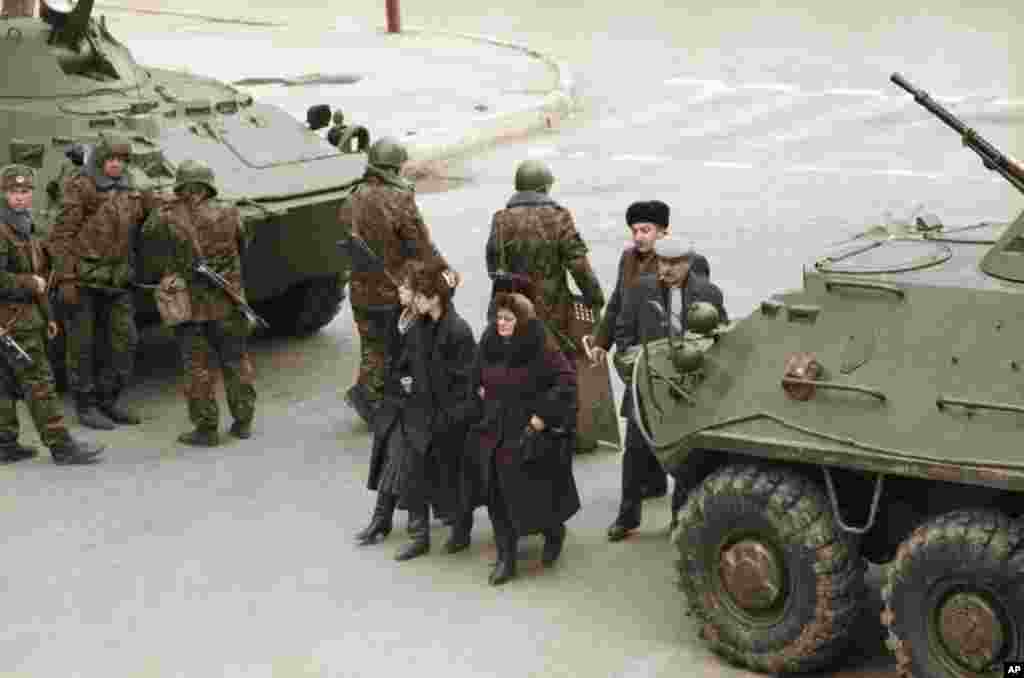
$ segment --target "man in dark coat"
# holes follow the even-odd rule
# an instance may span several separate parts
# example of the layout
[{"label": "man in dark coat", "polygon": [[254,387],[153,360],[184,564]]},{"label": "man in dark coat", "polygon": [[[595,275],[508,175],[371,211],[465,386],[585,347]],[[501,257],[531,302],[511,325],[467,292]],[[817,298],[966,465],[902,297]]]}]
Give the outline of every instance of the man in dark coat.
[{"label": "man in dark coat", "polygon": [[469,400],[470,377],[476,345],[471,328],[456,311],[450,300],[454,283],[443,262],[434,262],[413,277],[414,302],[420,315],[407,332],[403,356],[396,358],[389,367],[390,392],[402,394],[383,401],[371,423],[375,435],[368,486],[379,493],[373,521],[380,524],[379,535],[390,531],[391,517],[396,506],[408,510],[410,541],[396,556],[397,561],[407,560],[429,552],[429,506],[453,515],[456,511],[459,464],[464,447],[467,421],[474,407]]},{"label": "man in dark coat", "polygon": [[[718,310],[720,322],[728,322],[721,291],[704,276],[691,273],[691,266],[698,256],[680,239],[671,236],[657,241],[655,249],[658,259],[658,275],[641,275],[625,295],[622,312],[617,319],[615,334],[616,351],[623,352],[641,344],[668,336],[669,328],[680,337],[686,330],[686,311],[691,304],[701,301],[710,303]],[[643,439],[635,421],[631,391],[628,387],[623,402],[623,413],[627,418],[627,435],[623,459],[622,498],[618,515],[607,532],[611,541],[620,541],[641,523],[643,491],[641,483],[647,473],[654,455]],[[706,260],[701,257],[700,268],[709,271]],[[654,308],[655,304],[667,310],[667,317]]]},{"label": "man in dark coat", "polygon": [[[591,359],[595,362],[603,361],[613,344],[615,327],[622,310],[623,297],[641,275],[657,273],[657,257],[654,251],[656,242],[667,235],[669,231],[670,207],[660,200],[634,202],[626,210],[626,221],[632,235],[632,244],[623,251],[619,263],[616,284],[605,311],[591,341],[592,347]],[[648,470],[636,479],[642,488],[641,492],[644,498],[654,498],[664,496],[668,491],[666,474],[654,455],[645,455]],[[619,416],[628,416],[623,408]]]}]

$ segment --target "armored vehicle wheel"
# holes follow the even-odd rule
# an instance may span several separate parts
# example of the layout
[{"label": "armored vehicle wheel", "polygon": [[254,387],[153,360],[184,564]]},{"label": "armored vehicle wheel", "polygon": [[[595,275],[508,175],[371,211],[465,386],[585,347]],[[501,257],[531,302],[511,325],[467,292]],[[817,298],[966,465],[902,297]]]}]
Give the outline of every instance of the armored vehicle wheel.
[{"label": "armored vehicle wheel", "polygon": [[319,330],[333,320],[339,312],[345,297],[344,287],[345,279],[339,274],[309,280],[289,288],[283,295],[257,304],[255,309],[271,324],[271,332],[280,335],[306,336]]},{"label": "armored vehicle wheel", "polygon": [[998,513],[984,510],[959,510],[934,518],[915,530],[899,548],[883,590],[884,608],[882,620],[889,632],[888,645],[897,658],[901,675],[907,678],[985,678],[1003,675],[1003,661],[1024,658],[1024,526]]},{"label": "armored vehicle wheel", "polygon": [[717,652],[736,664],[761,672],[802,672],[817,669],[829,663],[844,648],[860,612],[865,568],[852,538],[838,528],[823,490],[814,482],[790,470],[749,466],[729,466],[712,473],[690,496],[682,510],[675,541],[680,553],[681,588],[687,595],[689,606],[700,626],[700,635]]}]

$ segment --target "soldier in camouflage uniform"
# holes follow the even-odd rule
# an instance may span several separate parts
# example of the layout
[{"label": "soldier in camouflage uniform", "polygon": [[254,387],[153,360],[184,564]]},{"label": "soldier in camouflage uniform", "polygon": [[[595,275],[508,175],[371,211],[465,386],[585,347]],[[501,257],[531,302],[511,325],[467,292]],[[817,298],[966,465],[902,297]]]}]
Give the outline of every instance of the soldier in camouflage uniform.
[{"label": "soldier in camouflage uniform", "polygon": [[221,365],[229,410],[234,420],[229,432],[240,439],[250,439],[257,395],[253,383],[254,370],[246,348],[246,341],[251,329],[247,318],[226,293],[192,273],[197,258],[203,258],[209,267],[224,277],[240,297],[244,299],[241,257],[249,241],[237,208],[216,201],[217,191],[212,170],[200,162],[186,160],[177,171],[175,189],[178,199],[153,211],[143,227],[143,237],[160,241],[165,244],[153,262],[153,268],[165,275],[178,275],[188,283],[192,320],[175,326],[175,334],[181,348],[188,384],[186,391],[189,417],[196,429],[179,436],[178,441],[192,445],[213,446],[219,443],[219,411],[214,391],[215,381],[211,360],[215,355]]},{"label": "soldier in camouflage uniform", "polygon": [[75,398],[78,417],[83,425],[98,429],[113,429],[116,423],[138,424],[139,416],[116,402],[133,372],[138,333],[135,323],[132,285],[134,276],[136,233],[154,204],[153,194],[137,191],[127,167],[131,152],[130,141],[103,137],[80,172],[73,173],[63,185],[61,207],[48,242],[58,277],[59,295],[67,331],[67,363],[69,382]]},{"label": "soldier in camouflage uniform", "polygon": [[[529,160],[520,164],[515,175],[515,193],[509,200],[506,207],[494,214],[489,238],[486,245],[486,263],[492,279],[500,272],[527,275],[538,294],[534,302],[537,315],[556,336],[564,352],[571,360],[584,349],[575,345],[569,334],[569,320],[572,309],[572,296],[565,273],[570,273],[583,295],[584,301],[598,316],[605,303],[604,294],[588,260],[588,248],[576,229],[570,212],[549,197],[548,192],[554,180],[550,170],[540,162]],[[493,318],[493,301],[487,315]]]},{"label": "soldier in camouflage uniform", "polygon": [[346,401],[368,424],[372,419],[373,413],[382,396],[388,356],[388,346],[400,309],[397,283],[407,262],[416,261],[426,262],[434,258],[444,261],[434,245],[415,201],[414,187],[400,176],[401,168],[408,158],[406,150],[394,139],[386,137],[375,142],[369,150],[367,170],[348,200],[339,209],[339,220],[343,227],[362,238],[383,264],[383,270],[365,271],[353,269],[350,281],[350,299],[360,342],[360,363],[356,383],[346,392]]},{"label": "soldier in camouflage uniform", "polygon": [[47,300],[46,280],[49,276],[49,263],[40,241],[33,237],[34,226],[31,215],[34,181],[34,171],[22,165],[10,165],[0,170],[3,198],[0,204],[0,327],[31,357],[31,363],[20,362],[7,353],[0,356],[0,462],[7,463],[35,457],[37,450],[18,444],[19,426],[15,400],[24,398],[42,442],[50,449],[54,462],[58,464],[94,464],[103,448],[73,439],[66,428],[46,348],[47,339],[55,337],[58,329]]}]

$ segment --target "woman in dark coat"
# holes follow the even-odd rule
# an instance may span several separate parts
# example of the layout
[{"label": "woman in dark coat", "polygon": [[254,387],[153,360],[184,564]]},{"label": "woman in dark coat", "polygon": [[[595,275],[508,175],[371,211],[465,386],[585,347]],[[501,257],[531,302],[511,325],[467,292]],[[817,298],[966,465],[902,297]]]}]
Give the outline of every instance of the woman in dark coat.
[{"label": "woman in dark coat", "polygon": [[581,506],[571,467],[576,416],[576,375],[552,335],[537,318],[531,301],[519,293],[498,293],[495,298],[496,318],[482,336],[473,375],[473,388],[483,414],[471,430],[467,441],[462,502],[464,508],[486,502],[495,533],[499,558],[488,581],[497,586],[515,577],[518,537],[541,532],[546,537],[542,560],[549,567],[559,558],[565,538],[565,523]]},{"label": "woman in dark coat", "polygon": [[357,536],[362,544],[370,543],[390,532],[392,511],[397,507],[408,510],[410,542],[396,554],[396,560],[407,560],[429,552],[429,506],[453,515],[456,509],[459,460],[465,441],[466,421],[474,407],[470,399],[470,377],[476,346],[472,330],[451,304],[452,286],[441,263],[437,261],[412,276],[413,303],[418,313],[392,359],[388,374],[387,397],[378,409],[373,422],[374,439],[368,486],[378,492],[377,504],[370,526]]}]

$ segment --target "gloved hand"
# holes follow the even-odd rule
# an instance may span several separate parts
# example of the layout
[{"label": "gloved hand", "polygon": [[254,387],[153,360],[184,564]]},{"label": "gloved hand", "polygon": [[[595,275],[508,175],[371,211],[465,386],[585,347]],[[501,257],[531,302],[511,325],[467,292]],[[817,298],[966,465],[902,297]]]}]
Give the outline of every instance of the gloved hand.
[{"label": "gloved hand", "polygon": [[80,293],[78,283],[68,281],[60,283],[58,290],[59,301],[66,306],[77,306],[80,302]]}]

